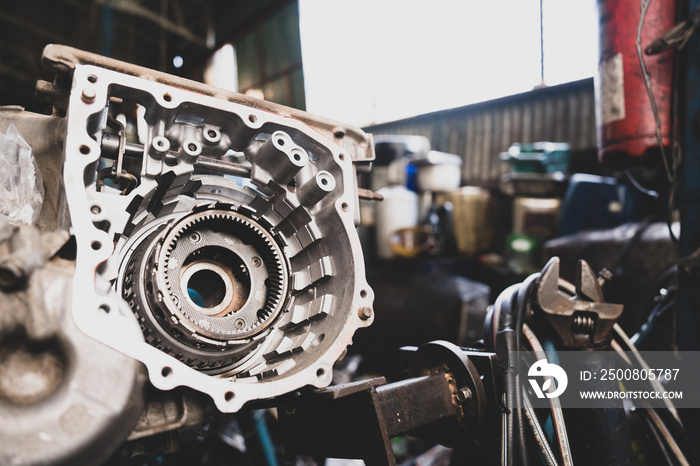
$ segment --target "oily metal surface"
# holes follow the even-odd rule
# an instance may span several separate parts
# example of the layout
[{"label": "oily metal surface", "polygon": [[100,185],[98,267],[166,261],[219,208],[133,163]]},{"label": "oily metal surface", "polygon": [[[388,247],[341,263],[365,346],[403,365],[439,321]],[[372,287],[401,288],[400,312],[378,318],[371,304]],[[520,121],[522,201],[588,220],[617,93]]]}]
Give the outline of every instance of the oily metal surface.
[{"label": "oily metal surface", "polygon": [[[152,385],[164,391],[183,385],[208,394],[222,412],[238,411],[248,400],[274,397],[307,385],[322,387],[330,384],[333,364],[341,356],[358,328],[370,325],[374,317],[362,318],[356,309],[372,307],[373,293],[366,281],[361,250],[355,227],[359,217],[354,162],[371,158],[370,136],[358,134],[358,142],[344,136],[353,131],[331,131],[306,115],[271,113],[265,104],[220,95],[218,91],[107,59],[55,56],[68,49],[48,47],[46,59],[59,76],[72,76],[72,88],[66,106],[67,129],[63,178],[72,226],[76,234],[77,254],[74,290],[81,295],[81,305],[72,307],[73,316],[81,331],[146,364]],[[267,246],[235,243],[233,233],[227,246],[203,231],[209,245],[231,250],[248,274],[229,273],[222,261],[189,259],[190,249],[179,251],[166,237],[171,228],[193,215],[226,217],[246,227]],[[147,130],[140,145],[125,140],[123,127],[108,115],[112,106],[142,106]],[[221,283],[207,312],[198,311],[187,286],[199,271]],[[216,308],[237,289],[241,299]],[[253,270],[255,257],[259,257],[268,276]],[[244,158],[250,169],[229,162],[232,155]],[[179,268],[182,275],[170,276],[186,255],[189,267]],[[171,269],[168,252],[178,254],[178,264]],[[256,320],[234,316],[251,316],[254,311]],[[247,280],[252,286],[245,298]]]},{"label": "oily metal surface", "polygon": [[35,266],[21,268],[25,273],[20,283],[10,287],[0,286],[0,419],[0,464],[38,465],[43,464],[71,465],[75,464],[100,465],[127,437],[136,423],[143,402],[142,393],[145,375],[139,362],[87,336],[75,326],[70,310],[72,303],[80,299],[71,292],[74,269],[73,262],[52,256],[69,237],[64,230],[41,234],[32,227],[23,227],[14,233],[13,239],[20,239],[25,248],[21,251],[12,247],[12,240],[0,244],[0,264],[13,257]]}]

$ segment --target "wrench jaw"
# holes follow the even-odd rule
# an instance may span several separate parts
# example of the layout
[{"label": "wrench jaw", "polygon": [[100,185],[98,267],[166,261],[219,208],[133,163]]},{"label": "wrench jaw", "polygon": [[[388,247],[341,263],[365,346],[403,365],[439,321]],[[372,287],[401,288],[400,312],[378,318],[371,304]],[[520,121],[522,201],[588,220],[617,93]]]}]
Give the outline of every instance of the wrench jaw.
[{"label": "wrench jaw", "polygon": [[544,316],[554,330],[562,346],[577,349],[595,349],[609,345],[611,329],[623,311],[623,305],[605,303],[602,291],[595,274],[588,264],[582,260],[578,262],[575,286],[576,294],[572,296],[560,290],[560,261],[559,257],[553,257],[547,264],[542,271],[537,288],[535,311]]}]

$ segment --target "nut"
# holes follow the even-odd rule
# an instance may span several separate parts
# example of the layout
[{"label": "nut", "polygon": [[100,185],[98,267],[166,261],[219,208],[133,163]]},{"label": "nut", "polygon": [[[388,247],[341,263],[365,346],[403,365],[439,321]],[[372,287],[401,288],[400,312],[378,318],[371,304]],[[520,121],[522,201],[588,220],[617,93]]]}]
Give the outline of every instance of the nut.
[{"label": "nut", "polygon": [[472,396],[472,394],[471,390],[467,387],[461,387],[457,392],[457,397],[458,401],[463,402],[465,402],[471,400]]}]

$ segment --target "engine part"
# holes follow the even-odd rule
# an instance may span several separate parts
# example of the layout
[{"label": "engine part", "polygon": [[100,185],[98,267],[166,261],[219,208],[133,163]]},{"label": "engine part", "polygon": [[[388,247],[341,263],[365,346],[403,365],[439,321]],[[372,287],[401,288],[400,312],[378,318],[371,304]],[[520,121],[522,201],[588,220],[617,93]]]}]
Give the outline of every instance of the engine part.
[{"label": "engine part", "polygon": [[[308,385],[325,388],[331,381],[333,363],[343,355],[357,328],[371,325],[373,292],[365,280],[362,254],[355,228],[358,198],[353,162],[372,160],[371,137],[360,131],[293,110],[61,46],[47,46],[43,60],[58,74],[56,82],[73,82],[68,99],[47,84],[39,88],[52,93],[59,113],[65,108],[67,123],[63,177],[70,218],[78,245],[73,293],[81,298],[71,306],[77,326],[87,334],[146,364],[152,384],[163,391],[184,385],[210,395],[219,410],[234,413],[250,400],[275,397]],[[135,115],[140,130],[135,138],[116,117],[119,113]]]},{"label": "engine part", "polygon": [[0,426],[0,464],[83,464],[88,465],[99,464],[127,438],[136,423],[143,404],[142,394],[145,375],[140,363],[86,335],[77,328],[69,311],[72,302],[80,302],[79,294],[71,293],[74,270],[74,262],[53,256],[69,237],[67,230],[59,230],[42,234],[32,227],[24,226],[17,230],[9,241],[0,244],[0,341]]},{"label": "engine part", "polygon": [[387,385],[384,377],[338,385],[314,393],[287,399],[279,408],[280,426],[283,432],[286,452],[321,457],[346,458],[361,458],[369,465],[396,465],[396,460],[392,451],[391,438],[407,433],[414,436],[471,451],[472,444],[479,445],[481,451],[470,456],[480,464],[491,464],[496,460],[498,423],[495,415],[498,409],[496,376],[498,368],[495,353],[462,348],[446,341],[433,341],[417,347],[405,347],[400,350],[405,379]]}]

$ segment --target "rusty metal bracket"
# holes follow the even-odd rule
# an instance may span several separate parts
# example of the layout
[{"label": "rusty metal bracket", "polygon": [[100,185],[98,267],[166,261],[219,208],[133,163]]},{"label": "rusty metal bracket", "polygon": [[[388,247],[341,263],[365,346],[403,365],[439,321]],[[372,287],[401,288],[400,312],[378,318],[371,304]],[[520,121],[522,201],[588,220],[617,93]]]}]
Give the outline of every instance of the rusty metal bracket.
[{"label": "rusty metal bracket", "polygon": [[339,385],[287,400],[278,409],[287,454],[296,454],[334,458],[348,458],[363,459],[367,465],[394,465],[395,461],[391,447],[391,438],[407,433],[458,448],[469,448],[472,440],[498,437],[493,430],[497,426],[489,421],[498,417],[489,415],[495,413],[498,405],[495,384],[497,367],[495,354],[462,348],[447,342],[437,341],[420,346],[401,348],[401,354],[408,379],[389,384],[382,378]]},{"label": "rusty metal bracket", "polygon": [[407,380],[387,385],[383,378],[335,386],[301,398],[298,402],[278,408],[281,427],[284,433],[285,451],[289,454],[319,455],[324,457],[364,459],[367,465],[395,465],[391,445],[391,438],[442,419],[457,418],[457,408],[453,403],[447,375],[442,373]]}]

